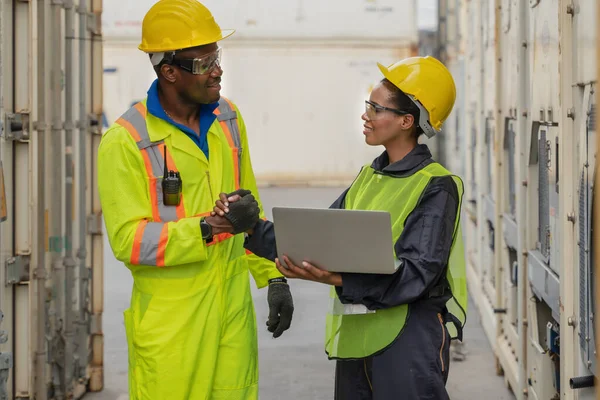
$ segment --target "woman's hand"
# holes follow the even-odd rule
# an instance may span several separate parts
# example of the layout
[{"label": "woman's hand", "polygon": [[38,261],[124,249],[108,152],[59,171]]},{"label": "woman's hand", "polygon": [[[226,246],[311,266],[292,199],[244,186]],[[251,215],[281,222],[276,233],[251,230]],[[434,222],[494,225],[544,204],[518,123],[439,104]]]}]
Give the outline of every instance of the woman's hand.
[{"label": "woman's hand", "polygon": [[278,269],[285,277],[292,279],[300,279],[312,281],[335,286],[342,286],[342,278],[340,273],[332,273],[318,268],[307,262],[303,262],[301,267],[294,265],[287,256],[284,256],[284,261],[288,268],[285,268],[280,262],[278,258],[275,261]]}]

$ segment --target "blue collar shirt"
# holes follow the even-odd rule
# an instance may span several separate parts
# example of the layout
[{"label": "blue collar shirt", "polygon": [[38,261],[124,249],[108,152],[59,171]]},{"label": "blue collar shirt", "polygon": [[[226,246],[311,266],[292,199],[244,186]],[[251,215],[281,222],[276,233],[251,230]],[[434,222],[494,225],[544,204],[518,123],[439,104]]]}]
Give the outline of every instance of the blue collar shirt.
[{"label": "blue collar shirt", "polygon": [[152,84],[147,93],[147,109],[150,114],[167,122],[176,127],[188,136],[203,152],[206,156],[207,160],[209,159],[209,151],[207,137],[208,131],[210,127],[214,122],[216,118],[214,111],[218,106],[218,102],[207,104],[201,104],[199,108],[200,135],[189,128],[174,121],[167,115],[159,100],[158,91],[158,78]]}]

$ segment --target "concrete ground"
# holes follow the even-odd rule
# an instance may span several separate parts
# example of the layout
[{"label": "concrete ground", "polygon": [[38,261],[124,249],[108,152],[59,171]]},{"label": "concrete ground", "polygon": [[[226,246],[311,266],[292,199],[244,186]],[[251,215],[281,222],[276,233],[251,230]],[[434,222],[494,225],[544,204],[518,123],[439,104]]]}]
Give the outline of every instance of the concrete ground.
[{"label": "concrete ground", "polygon": [[[291,284],[295,305],[295,312],[291,328],[276,340],[267,332],[264,322],[267,318],[266,290],[253,290],[259,329],[260,400],[326,400],[333,399],[333,385],[334,363],[327,360],[323,350],[325,315],[325,308],[328,303],[327,286],[293,280]],[[105,389],[101,392],[86,395],[85,400],[127,400],[127,350],[122,313],[128,306],[132,282],[130,272],[114,259],[107,242],[105,242],[105,302],[104,315]],[[465,332],[465,346],[468,352],[466,361],[460,362],[451,362],[448,389],[452,399],[471,400],[485,398],[489,400],[509,400],[515,398],[504,384],[503,378],[496,376],[494,356],[481,326],[475,307],[469,307],[470,312]],[[342,193],[343,188],[263,188],[261,194],[265,209],[269,218],[272,206],[327,207]]]}]

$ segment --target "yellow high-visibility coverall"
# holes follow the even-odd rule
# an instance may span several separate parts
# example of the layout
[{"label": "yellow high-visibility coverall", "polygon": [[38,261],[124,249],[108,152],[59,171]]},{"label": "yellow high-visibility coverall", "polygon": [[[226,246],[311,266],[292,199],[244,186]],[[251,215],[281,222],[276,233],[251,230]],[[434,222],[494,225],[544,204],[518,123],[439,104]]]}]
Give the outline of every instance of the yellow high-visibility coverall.
[{"label": "yellow high-visibility coverall", "polygon": [[[131,400],[149,399],[194,400],[206,399],[251,400],[258,398],[258,373],[256,320],[249,284],[249,268],[259,288],[267,285],[269,279],[282,276],[272,263],[245,251],[243,235],[220,234],[208,245],[203,241],[200,228],[200,218],[209,214],[221,192],[229,193],[240,187],[251,190],[260,203],[250,158],[244,121],[237,107],[223,97],[215,114],[237,115],[240,144],[236,147],[226,121],[215,120],[207,134],[211,162],[186,134],[167,122],[148,113],[145,100],[137,104],[124,114],[102,137],[98,154],[98,181],[100,198],[110,245],[117,259],[130,269],[134,280],[130,307],[124,313],[129,355],[129,386]],[[182,197],[179,206],[164,206],[162,197],[161,184],[165,144],[167,149],[167,165],[170,170],[179,171],[182,181]]]}]

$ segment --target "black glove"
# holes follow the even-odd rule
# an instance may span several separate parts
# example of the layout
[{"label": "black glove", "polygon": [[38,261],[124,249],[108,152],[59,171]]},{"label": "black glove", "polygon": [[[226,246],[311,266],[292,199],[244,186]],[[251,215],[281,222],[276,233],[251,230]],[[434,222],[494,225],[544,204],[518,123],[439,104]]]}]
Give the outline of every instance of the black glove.
[{"label": "black glove", "polygon": [[[244,193],[242,199],[238,201],[229,204],[229,212],[223,216],[230,222],[233,227],[233,234],[245,232],[253,228],[259,219],[260,211],[258,204],[253,195]],[[232,193],[242,195],[240,192],[244,190],[242,189]]]},{"label": "black glove", "polygon": [[234,195],[238,195],[242,198],[246,196],[247,195],[251,194],[251,191],[246,189],[239,189],[229,194],[227,194],[227,196],[228,198],[234,196]]},{"label": "black glove", "polygon": [[283,279],[277,279],[269,284],[267,301],[269,306],[269,315],[267,323],[268,331],[272,333],[274,338],[278,338],[286,330],[290,328],[294,308],[293,301],[289,286]]}]

